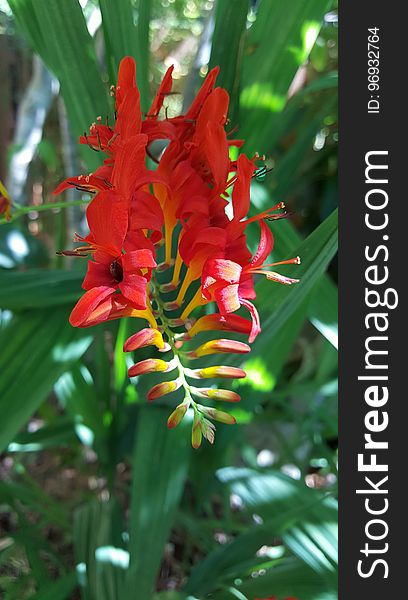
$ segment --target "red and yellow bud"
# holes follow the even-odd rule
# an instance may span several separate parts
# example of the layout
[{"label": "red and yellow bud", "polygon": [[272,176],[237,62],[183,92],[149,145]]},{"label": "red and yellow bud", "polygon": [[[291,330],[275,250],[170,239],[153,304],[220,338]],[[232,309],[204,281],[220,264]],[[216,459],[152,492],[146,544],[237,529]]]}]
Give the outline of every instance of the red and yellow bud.
[{"label": "red and yellow bud", "polygon": [[190,377],[197,379],[204,379],[217,377],[230,379],[237,378],[242,378],[246,377],[246,373],[241,369],[235,367],[225,366],[213,366],[200,369],[186,369],[186,374]]},{"label": "red and yellow bud", "polygon": [[234,314],[220,315],[222,314],[212,314],[210,315],[205,315],[197,320],[184,336],[184,340],[189,340],[202,331],[220,330],[227,331],[232,331],[237,333],[250,334],[252,325],[250,321],[244,318]]},{"label": "red and yellow bud", "polygon": [[179,327],[185,325],[185,321],[183,319],[179,318],[174,318],[176,319],[168,319],[168,321],[167,321],[170,327]]},{"label": "red and yellow bud", "polygon": [[202,440],[201,419],[200,415],[196,412],[194,416],[194,419],[192,429],[192,447],[195,449],[199,448],[201,444]]},{"label": "red and yellow bud", "polygon": [[145,347],[149,346],[154,345],[159,349],[163,349],[165,345],[161,332],[159,330],[152,328],[144,328],[127,339],[124,345],[123,350],[124,352],[128,352],[136,350]]},{"label": "red and yellow bud", "polygon": [[170,371],[173,368],[171,362],[167,362],[163,360],[150,358],[139,362],[129,368],[128,373],[129,377],[133,377],[149,373]]},{"label": "red and yellow bud", "polygon": [[168,282],[170,283],[161,284],[159,287],[161,293],[169,293],[176,290],[178,286],[172,282]]},{"label": "red and yellow bud", "polygon": [[189,358],[194,359],[207,355],[223,353],[229,353],[242,354],[250,352],[250,347],[245,343],[233,340],[223,339],[218,339],[206,342],[193,351],[188,352],[187,355]]},{"label": "red and yellow bud", "polygon": [[188,408],[188,403],[184,402],[182,404],[178,405],[174,411],[171,414],[168,419],[167,424],[168,428],[171,429],[175,428],[182,420],[184,417]]},{"label": "red and yellow bud", "polygon": [[177,301],[173,301],[169,302],[165,302],[163,303],[163,307],[165,311],[172,311],[177,310],[181,307],[180,306]]},{"label": "red and yellow bud", "polygon": [[228,413],[212,408],[204,407],[200,405],[200,410],[203,414],[212,419],[225,424],[236,424],[236,420],[233,416]]},{"label": "red and yellow bud", "polygon": [[156,385],[151,388],[147,395],[148,401],[152,401],[158,398],[174,391],[178,389],[180,385],[177,379],[174,381],[162,382]]},{"label": "red and yellow bud", "polygon": [[190,387],[191,391],[195,395],[199,397],[212,399],[221,401],[232,402],[239,402],[241,398],[237,393],[230,390],[210,388],[196,388]]}]

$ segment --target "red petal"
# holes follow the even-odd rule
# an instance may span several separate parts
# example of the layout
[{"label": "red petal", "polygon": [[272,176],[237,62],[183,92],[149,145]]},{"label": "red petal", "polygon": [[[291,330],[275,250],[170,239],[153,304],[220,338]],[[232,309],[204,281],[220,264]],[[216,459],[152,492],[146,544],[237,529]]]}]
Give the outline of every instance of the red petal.
[{"label": "red petal", "polygon": [[[89,326],[87,322],[92,313],[101,302],[114,293],[114,289],[109,286],[98,286],[100,287],[95,287],[85,293],[80,299],[70,314],[69,321],[72,326],[77,327],[84,327]],[[101,322],[106,319],[102,319],[94,322],[91,324],[96,324],[97,322]]]},{"label": "red petal", "polygon": [[240,301],[238,295],[238,284],[234,284],[232,285],[227,285],[215,290],[214,294],[216,302],[221,314],[225,314],[229,313],[234,312],[240,308]]},{"label": "red petal", "polygon": [[137,230],[135,231],[128,231],[124,244],[124,249],[126,253],[130,252],[136,249],[149,249],[154,256],[155,252],[155,248],[153,243],[151,239],[146,237],[142,230]]},{"label": "red petal", "polygon": [[252,319],[252,326],[251,331],[248,338],[248,342],[251,343],[255,340],[257,336],[261,331],[260,321],[259,314],[253,304],[247,300],[240,298],[241,304],[246,307],[249,311],[251,315]]},{"label": "red petal", "polygon": [[105,191],[99,193],[91,202],[87,209],[86,214],[89,227],[96,244],[111,252],[114,255],[120,255],[127,230],[128,224],[128,212],[126,202],[113,191]]},{"label": "red petal", "polygon": [[222,259],[211,259],[206,262],[203,271],[203,275],[204,279],[212,279],[218,282],[220,281],[229,284],[235,284],[239,283],[242,271],[242,267],[233,261]]},{"label": "red petal", "polygon": [[147,136],[143,134],[138,134],[126,140],[119,148],[115,158],[115,163],[112,175],[112,181],[115,187],[126,197],[130,198],[139,179],[146,175],[146,170],[145,163]]},{"label": "red petal", "polygon": [[123,142],[129,138],[140,133],[142,121],[140,106],[140,96],[138,88],[131,88],[126,94],[118,107],[118,113],[115,128],[115,132],[121,136],[121,142]]},{"label": "red petal", "polygon": [[238,159],[237,164],[237,179],[234,185],[232,196],[232,200],[234,212],[234,220],[240,221],[242,219],[247,215],[250,203],[250,186],[255,168],[254,164],[245,155],[241,154]]},{"label": "red petal", "polygon": [[123,269],[126,273],[136,271],[142,268],[153,268],[157,266],[152,253],[150,249],[139,249],[128,252],[122,256],[122,263]]},{"label": "red petal", "polygon": [[123,281],[119,283],[119,288],[123,294],[123,296],[131,302],[137,310],[142,310],[146,308],[146,290],[147,280],[143,277],[137,274],[131,273],[125,273]]},{"label": "red petal", "polygon": [[167,70],[157,91],[154,99],[148,112],[148,118],[157,118],[164,101],[166,95],[171,91],[172,87],[172,75],[174,68],[172,64]]},{"label": "red petal", "polygon": [[161,231],[164,221],[163,213],[159,202],[157,198],[151,194],[138,189],[133,196],[131,201],[130,224],[130,230],[145,229],[149,229],[153,231]]},{"label": "red petal", "polygon": [[215,81],[219,72],[219,67],[217,66],[212,69],[207,75],[205,80],[203,84],[192,103],[185,116],[186,119],[196,119],[201,109],[203,104],[207,97],[214,87]]},{"label": "red petal", "polygon": [[116,97],[116,101],[117,109],[119,109],[122,102],[125,96],[129,90],[136,88],[136,64],[133,58],[128,55],[121,60],[118,71],[118,77]]},{"label": "red petal", "polygon": [[271,231],[264,221],[262,220],[260,221],[261,233],[259,245],[256,252],[253,257],[250,264],[252,269],[260,266],[263,264],[273,248],[274,241],[273,236]]},{"label": "red petal", "polygon": [[109,286],[114,290],[118,287],[112,276],[109,270],[108,265],[92,261],[88,261],[88,270],[82,285],[83,289],[89,290],[95,287],[104,286]]},{"label": "red petal", "polygon": [[200,252],[205,250],[213,256],[215,252],[222,255],[226,242],[226,231],[217,227],[204,227],[199,225],[185,232],[179,246],[179,251],[181,256],[186,264],[189,264],[192,259]]}]

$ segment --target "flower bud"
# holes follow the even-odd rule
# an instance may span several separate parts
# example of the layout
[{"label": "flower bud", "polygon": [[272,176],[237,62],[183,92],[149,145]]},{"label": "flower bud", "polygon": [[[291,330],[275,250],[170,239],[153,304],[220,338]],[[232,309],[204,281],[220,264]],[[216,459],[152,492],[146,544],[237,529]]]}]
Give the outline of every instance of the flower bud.
[{"label": "flower bud", "polygon": [[245,343],[233,340],[223,339],[219,339],[215,340],[212,340],[205,343],[200,346],[195,350],[187,353],[187,356],[192,359],[198,358],[207,355],[221,353],[234,353],[241,354],[250,352],[250,347]]},{"label": "flower bud", "polygon": [[184,336],[184,340],[189,340],[202,331],[219,330],[231,331],[239,333],[248,334],[250,333],[252,325],[250,321],[244,318],[234,314],[221,315],[219,314],[212,314],[208,315],[205,315],[196,321]]},{"label": "flower bud", "polygon": [[124,352],[128,352],[136,350],[147,346],[154,345],[159,349],[163,349],[165,345],[162,335],[157,329],[151,328],[144,328],[127,339],[124,345],[123,350]]},{"label": "flower bud", "polygon": [[171,370],[171,364],[163,360],[150,358],[139,362],[129,368],[128,373],[129,377],[133,377],[138,376],[144,374],[156,372],[165,372]]},{"label": "flower bud", "polygon": [[177,301],[173,301],[169,302],[165,302],[163,303],[163,307],[165,311],[172,311],[177,310],[181,307],[180,306]]},{"label": "flower bud", "polygon": [[219,422],[226,424],[235,424],[236,420],[233,416],[228,413],[212,408],[200,406],[200,411],[208,417]]},{"label": "flower bud", "polygon": [[186,374],[190,377],[197,379],[204,379],[216,377],[225,378],[242,378],[246,377],[246,373],[241,369],[235,367],[225,366],[214,366],[201,369],[186,369]]},{"label": "flower bud", "polygon": [[188,408],[188,403],[183,402],[182,404],[178,405],[168,418],[167,425],[169,429],[175,428],[182,420]]},{"label": "flower bud", "polygon": [[194,419],[192,429],[192,447],[195,449],[199,448],[201,444],[202,439],[201,422],[201,418],[199,414],[195,412]]},{"label": "flower bud", "polygon": [[159,263],[156,268],[157,273],[158,272],[162,272],[174,265],[174,259],[171,259],[169,263],[165,262]]},{"label": "flower bud", "polygon": [[179,318],[174,318],[176,319],[168,319],[168,321],[167,321],[170,327],[179,327],[185,325],[185,321],[183,319]]},{"label": "flower bud", "polygon": [[239,402],[241,398],[237,393],[230,390],[221,389],[205,388],[200,388],[190,387],[191,391],[197,396],[204,398],[208,398],[217,400],[221,401],[232,402]]},{"label": "flower bud", "polygon": [[170,283],[161,284],[159,287],[161,293],[168,293],[176,290],[178,286],[172,282],[168,282]]},{"label": "flower bud", "polygon": [[162,382],[156,385],[151,388],[147,395],[147,400],[152,401],[160,397],[177,390],[180,384],[177,380],[173,381]]}]

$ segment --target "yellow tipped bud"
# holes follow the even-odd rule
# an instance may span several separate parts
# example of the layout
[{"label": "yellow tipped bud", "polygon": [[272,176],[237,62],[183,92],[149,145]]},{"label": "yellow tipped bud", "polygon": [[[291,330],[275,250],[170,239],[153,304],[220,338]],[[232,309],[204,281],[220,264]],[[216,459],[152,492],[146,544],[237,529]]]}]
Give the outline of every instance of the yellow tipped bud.
[{"label": "yellow tipped bud", "polygon": [[186,369],[186,374],[190,377],[197,379],[204,379],[217,377],[224,378],[242,378],[246,377],[246,373],[241,369],[235,367],[225,366],[214,366],[201,369]]},{"label": "yellow tipped bud", "polygon": [[245,343],[233,340],[223,339],[218,339],[216,340],[212,340],[205,343],[200,346],[195,350],[188,353],[187,356],[193,359],[208,355],[220,353],[234,353],[241,354],[250,352],[250,347]]},{"label": "yellow tipped bud", "polygon": [[167,425],[169,429],[175,428],[182,420],[188,408],[188,403],[183,403],[179,405],[178,405],[168,418]]},{"label": "yellow tipped bud", "polygon": [[221,389],[205,388],[191,388],[191,391],[196,395],[200,397],[213,399],[222,401],[231,402],[239,402],[241,398],[237,393],[230,390]]},{"label": "yellow tipped bud", "polygon": [[163,382],[156,385],[151,388],[147,395],[147,400],[152,401],[158,398],[174,391],[178,389],[179,385],[178,381],[169,381],[167,382]]},{"label": "yellow tipped bud", "polygon": [[128,352],[152,345],[155,345],[159,349],[163,349],[165,345],[162,335],[159,330],[152,328],[144,328],[127,339],[124,345],[123,350],[124,352]]},{"label": "yellow tipped bud", "polygon": [[129,377],[133,377],[149,373],[171,371],[172,367],[171,363],[169,363],[160,359],[147,359],[137,363],[128,369],[128,373]]}]

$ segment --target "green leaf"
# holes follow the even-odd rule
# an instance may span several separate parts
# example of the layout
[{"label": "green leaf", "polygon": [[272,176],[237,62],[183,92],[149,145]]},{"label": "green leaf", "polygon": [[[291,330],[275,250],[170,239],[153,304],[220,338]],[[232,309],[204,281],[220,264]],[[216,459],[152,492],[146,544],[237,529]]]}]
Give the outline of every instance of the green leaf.
[{"label": "green leaf", "polygon": [[112,77],[116,77],[119,64],[122,58],[131,55],[137,62],[137,82],[141,95],[141,102],[142,110],[147,111],[149,104],[149,87],[148,83],[149,61],[149,31],[151,8],[151,0],[139,0],[137,26],[134,22],[134,12],[132,2],[128,0],[99,0],[102,17],[103,28],[107,53],[111,66]]},{"label": "green leaf", "polygon": [[59,416],[58,420],[49,425],[46,425],[33,432],[23,432],[16,436],[12,443],[7,448],[7,452],[31,452],[58,447],[64,445],[69,445],[75,442],[76,438],[74,428],[74,423],[72,419]]},{"label": "green leaf", "polygon": [[301,280],[298,284],[287,286],[276,284],[272,293],[271,288],[272,283],[265,279],[258,284],[257,289],[258,304],[261,308],[261,320],[264,330],[268,332],[268,336],[259,336],[254,345],[258,349],[267,347],[269,336],[275,335],[287,321],[308,295],[323,274],[336,252],[337,248],[337,209],[311,234],[300,244],[293,254],[300,256],[302,261],[300,265],[286,269],[284,273]]},{"label": "green leaf", "polygon": [[[268,569],[264,575],[254,578],[248,579],[235,588],[248,600],[258,597],[263,599],[272,594],[281,600],[287,597],[294,597],[304,600],[337,600],[337,590],[327,585],[325,581],[304,564],[295,559],[286,559],[272,568]],[[220,591],[211,596],[216,600],[232,600],[234,597],[230,591]]]},{"label": "green leaf", "polygon": [[151,597],[166,541],[167,541],[184,485],[191,451],[188,429],[192,426],[186,417],[175,430],[169,430],[165,427],[169,409],[151,406],[145,406],[140,409],[133,459],[133,475],[131,509],[130,536],[129,544],[131,559],[127,582],[127,591],[130,598],[132,590],[137,589],[141,599]]},{"label": "green leaf", "polygon": [[77,586],[76,572],[72,572],[55,581],[52,581],[41,587],[39,591],[29,597],[28,600],[63,600],[67,599]]},{"label": "green leaf", "polygon": [[[256,556],[257,551],[264,545],[269,546],[275,537],[294,531],[297,526],[306,522],[328,524],[335,522],[337,515],[336,508],[332,501],[324,498],[322,494],[305,486],[302,482],[294,480],[277,471],[257,471],[249,469],[229,467],[217,471],[217,475],[228,491],[240,497],[248,514],[256,514],[263,518],[263,524],[252,527],[229,543],[212,551],[205,559],[194,568],[185,589],[186,593],[201,595],[214,590],[221,584],[232,585],[236,578],[243,579],[245,573],[249,573],[260,565],[262,558]],[[277,593],[273,587],[267,593]],[[245,589],[240,587],[239,590],[246,594]]]},{"label": "green leaf", "polygon": [[3,416],[0,434],[0,449],[4,449],[48,395],[57,378],[85,353],[92,340],[89,332],[72,328],[68,322],[68,315],[65,310],[31,312],[13,319],[0,331],[0,346],[3,350],[0,359],[0,370],[2,374],[0,385],[0,409]]},{"label": "green leaf", "polygon": [[[28,42],[41,57],[58,79],[61,85],[61,92],[65,102],[73,131],[77,136],[81,135],[98,116],[110,116],[113,110],[108,101],[107,85],[103,84],[97,63],[93,40],[88,32],[84,16],[78,0],[20,0],[9,0],[9,4],[13,12],[18,26],[24,34]],[[102,163],[97,154],[82,146],[83,156],[89,168],[93,170]]]},{"label": "green leaf", "polygon": [[318,35],[324,16],[330,3],[326,0],[292,0],[289,11],[286,0],[261,0],[256,20],[248,32],[244,54],[241,97],[240,102],[240,119],[241,123],[240,136],[247,141],[245,147],[247,153],[259,152],[268,152],[276,140],[274,136],[275,124],[286,103],[288,90],[298,68],[307,58]]},{"label": "green leaf", "polygon": [[119,600],[124,598],[124,587],[125,573],[128,566],[128,554],[124,547],[124,542],[122,536],[124,526],[121,510],[116,500],[113,498],[107,502],[101,502],[94,500],[77,509],[74,518],[74,549],[82,592],[83,600]]},{"label": "green leaf", "polygon": [[232,2],[228,0],[218,0],[215,13],[215,23],[209,68],[220,66],[220,73],[216,83],[227,90],[230,95],[229,117],[235,125],[238,121],[238,109],[243,53],[249,4],[248,0],[236,0]]},{"label": "green leaf", "polygon": [[83,277],[83,273],[77,271],[59,270],[31,269],[27,271],[0,270],[0,307],[14,312],[27,309],[53,307],[62,305],[73,304],[80,297],[82,292],[81,285]]}]

